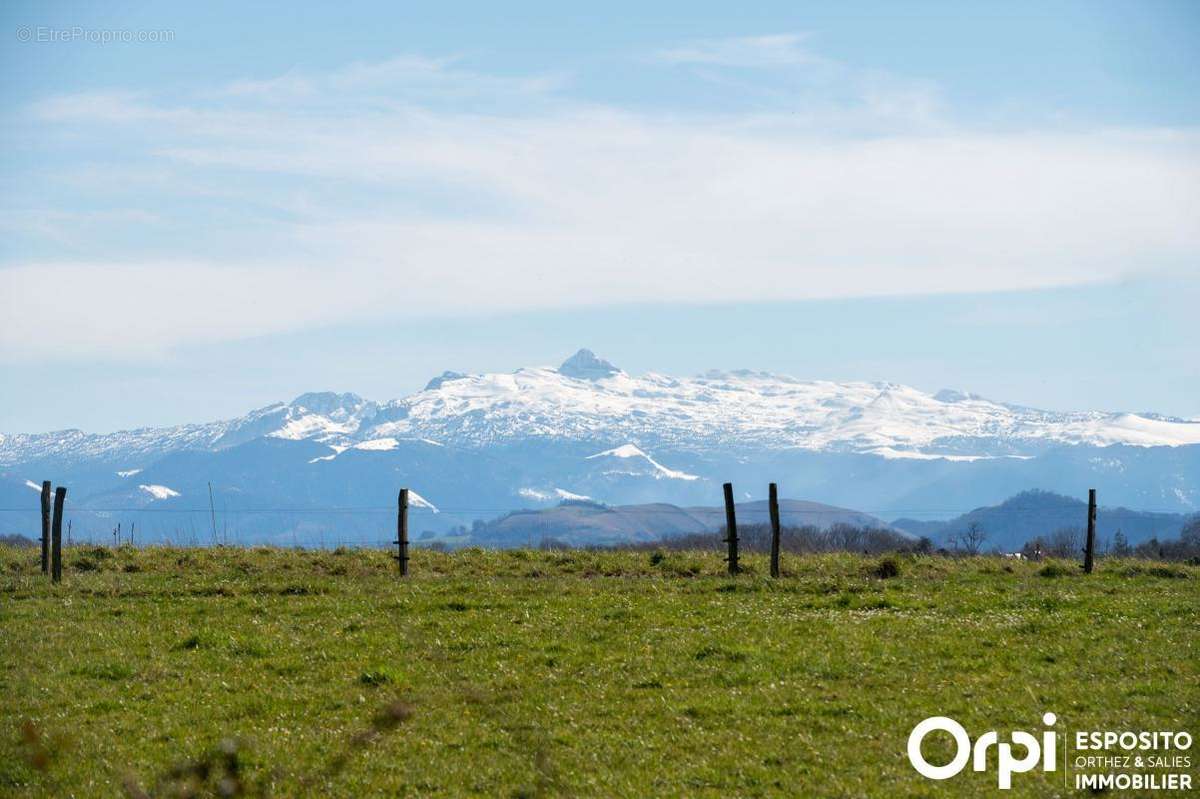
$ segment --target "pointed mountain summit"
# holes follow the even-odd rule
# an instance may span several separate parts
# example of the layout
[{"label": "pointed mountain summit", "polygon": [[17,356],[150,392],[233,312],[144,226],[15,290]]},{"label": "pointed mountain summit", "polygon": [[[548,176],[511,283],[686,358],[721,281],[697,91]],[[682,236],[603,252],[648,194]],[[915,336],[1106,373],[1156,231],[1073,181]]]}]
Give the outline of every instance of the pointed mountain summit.
[{"label": "pointed mountain summit", "polygon": [[597,380],[617,374],[621,371],[611,363],[596,356],[591,350],[585,348],[580,350],[561,364],[557,371],[561,374],[568,377],[587,380]]},{"label": "pointed mountain summit", "polygon": [[328,416],[333,416],[339,412],[353,413],[360,409],[366,402],[363,398],[353,393],[321,392],[310,392],[299,395],[289,404],[293,407],[300,408],[316,413]]}]

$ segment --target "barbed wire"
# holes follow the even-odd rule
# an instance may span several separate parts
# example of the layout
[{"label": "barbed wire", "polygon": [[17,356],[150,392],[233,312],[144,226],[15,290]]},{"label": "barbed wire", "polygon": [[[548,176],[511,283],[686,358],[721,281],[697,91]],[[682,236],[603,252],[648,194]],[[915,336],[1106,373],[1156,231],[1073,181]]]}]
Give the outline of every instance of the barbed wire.
[{"label": "barbed wire", "polygon": [[[640,515],[724,514],[724,506],[674,506],[670,509],[632,505],[616,506],[581,502],[539,508],[439,506],[432,508],[409,505],[408,513],[448,514],[481,513],[511,514],[535,513],[575,507],[591,508],[601,512],[632,513]],[[978,506],[971,508],[790,508],[781,503],[779,510],[782,515],[903,514],[965,514],[985,512],[989,515],[1023,515],[1073,511],[1086,512],[1087,503],[1079,503],[1020,508],[1007,508],[1000,506]],[[397,507],[344,507],[216,508],[216,514],[314,514],[397,513]],[[166,514],[210,513],[214,510],[208,507],[200,508],[98,507],[78,506],[68,510],[74,513],[143,513]],[[1101,507],[1098,511],[1108,516],[1137,514],[1189,515],[1198,511],[1161,508],[1138,509]],[[770,508],[748,508],[740,505],[735,508],[738,515],[765,515],[770,513]],[[38,506],[26,507],[0,507],[0,512],[23,513],[40,513]]]}]

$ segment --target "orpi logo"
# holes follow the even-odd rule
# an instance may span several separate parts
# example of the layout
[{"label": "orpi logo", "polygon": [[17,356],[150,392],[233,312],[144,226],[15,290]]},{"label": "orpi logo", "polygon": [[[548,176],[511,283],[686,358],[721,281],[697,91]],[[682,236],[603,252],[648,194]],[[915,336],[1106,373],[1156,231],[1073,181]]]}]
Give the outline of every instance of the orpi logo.
[{"label": "orpi logo", "polygon": [[[1043,732],[1041,744],[1034,734],[1023,731],[1012,731],[1011,742],[1000,742],[996,730],[985,732],[972,744],[965,728],[955,720],[944,716],[937,716],[924,719],[910,733],[907,746],[908,757],[914,768],[925,777],[934,780],[945,780],[958,775],[971,760],[973,771],[982,772],[987,770],[988,750],[995,745],[999,789],[1011,789],[1011,774],[1031,771],[1041,761],[1043,770],[1048,772],[1056,770],[1056,733],[1048,730]],[[925,758],[920,748],[927,734],[936,731],[948,733],[955,741],[955,755],[946,765],[932,765]],[[1042,719],[1046,727],[1053,726],[1057,720],[1054,713],[1046,712]],[[1013,745],[1021,747],[1024,751],[1021,757],[1013,757]]]}]

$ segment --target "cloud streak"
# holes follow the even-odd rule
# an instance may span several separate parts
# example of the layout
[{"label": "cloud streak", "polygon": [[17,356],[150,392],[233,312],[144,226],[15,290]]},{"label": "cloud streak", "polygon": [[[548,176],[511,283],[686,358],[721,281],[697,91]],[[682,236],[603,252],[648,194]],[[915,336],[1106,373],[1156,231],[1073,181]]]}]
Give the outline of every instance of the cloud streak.
[{"label": "cloud streak", "polygon": [[800,34],[777,34],[748,37],[736,37],[700,40],[675,47],[661,49],[654,54],[656,60],[669,64],[698,64],[731,67],[764,68],[788,66],[824,64],[830,63],[804,47],[805,37]]},{"label": "cloud streak", "polygon": [[[131,91],[53,98],[32,109],[38,125],[55,135],[86,133],[121,140],[119,163],[105,168],[167,176],[146,187],[144,217],[123,198],[110,225],[124,234],[125,248],[108,258],[8,258],[0,270],[0,357],[12,361],[65,353],[146,358],[183,345],[363,320],[638,302],[702,303],[1023,289],[1114,280],[1143,272],[1184,270],[1200,251],[1200,139],[1194,131],[1117,131],[995,132],[950,124],[898,82],[854,79],[844,103],[796,95],[766,113],[641,112],[571,99],[557,77],[499,78],[460,69],[454,60],[403,58],[331,72],[217,86],[169,101]],[[798,36],[700,43],[663,52],[669,63],[792,69],[810,63]],[[146,247],[150,217],[170,231],[170,246]],[[89,202],[105,204],[107,188],[94,185]],[[9,209],[9,222],[32,209]]]}]

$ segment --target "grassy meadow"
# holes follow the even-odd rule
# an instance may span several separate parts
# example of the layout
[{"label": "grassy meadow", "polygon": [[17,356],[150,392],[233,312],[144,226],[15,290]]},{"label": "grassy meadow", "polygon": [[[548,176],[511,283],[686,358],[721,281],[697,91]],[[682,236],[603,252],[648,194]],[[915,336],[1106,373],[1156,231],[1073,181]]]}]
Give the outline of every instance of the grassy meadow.
[{"label": "grassy meadow", "polygon": [[[37,551],[0,547],[0,796],[67,797],[210,795],[336,796],[965,796],[996,792],[995,771],[930,783],[912,771],[904,751],[909,730],[927,715],[950,715],[975,736],[988,729],[1040,731],[1043,712],[1057,712],[1060,729],[1200,729],[1200,567],[1105,560],[1089,578],[1074,564],[1013,562],[995,558],[898,557],[899,575],[888,577],[877,556],[787,556],[782,580],[770,580],[761,556],[744,557],[746,573],[731,580],[716,552],[414,551],[411,577],[401,581],[387,552],[366,550],[204,549],[75,547],[65,552],[65,581],[55,587],[39,574]],[[1016,774],[1011,796],[1076,796],[1059,773]],[[930,738],[929,759],[947,760],[949,748]]]}]

